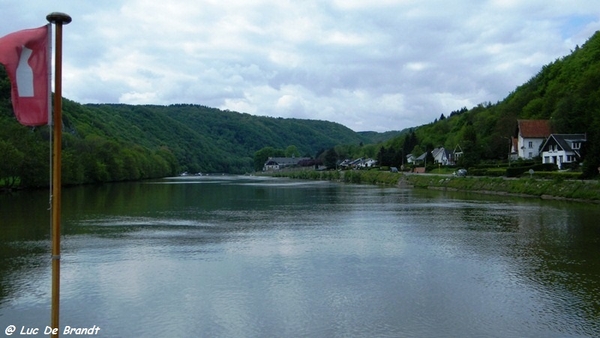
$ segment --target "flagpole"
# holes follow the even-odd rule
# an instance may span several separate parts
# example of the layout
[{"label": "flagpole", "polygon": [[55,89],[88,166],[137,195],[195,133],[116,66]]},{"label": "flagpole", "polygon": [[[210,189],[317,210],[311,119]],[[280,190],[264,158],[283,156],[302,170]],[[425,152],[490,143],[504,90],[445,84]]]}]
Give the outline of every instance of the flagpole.
[{"label": "flagpole", "polygon": [[53,124],[53,153],[52,200],[52,296],[51,319],[52,337],[58,337],[59,327],[60,274],[60,237],[61,233],[60,228],[61,217],[60,213],[61,209],[61,162],[62,116],[62,26],[71,22],[71,17],[63,13],[54,12],[47,15],[47,21],[56,25],[55,46],[55,86]]}]

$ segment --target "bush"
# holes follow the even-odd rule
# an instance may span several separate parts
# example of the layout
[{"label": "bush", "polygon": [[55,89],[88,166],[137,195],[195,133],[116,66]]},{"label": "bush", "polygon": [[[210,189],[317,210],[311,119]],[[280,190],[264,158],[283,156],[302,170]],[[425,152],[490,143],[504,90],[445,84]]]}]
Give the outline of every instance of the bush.
[{"label": "bush", "polygon": [[551,179],[556,181],[557,182],[561,182],[565,180],[574,180],[581,179],[582,173],[578,172],[571,172],[545,171],[541,171],[539,172],[535,172],[533,176],[536,178]]},{"label": "bush", "polygon": [[506,177],[518,177],[532,169],[536,172],[539,171],[545,171],[549,172],[558,170],[557,166],[552,163],[547,163],[543,164],[536,164],[528,166],[512,167],[506,168]]}]

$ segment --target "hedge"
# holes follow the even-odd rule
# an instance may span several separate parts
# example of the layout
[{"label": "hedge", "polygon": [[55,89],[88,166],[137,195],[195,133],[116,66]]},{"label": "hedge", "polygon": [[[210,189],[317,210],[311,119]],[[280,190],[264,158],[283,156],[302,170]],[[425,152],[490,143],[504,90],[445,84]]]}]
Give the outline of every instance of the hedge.
[{"label": "hedge", "polygon": [[543,164],[537,164],[529,166],[515,167],[510,167],[506,169],[506,176],[509,177],[518,177],[532,169],[535,171],[548,171],[548,172],[557,170],[557,166],[555,164],[551,163],[545,163]]}]

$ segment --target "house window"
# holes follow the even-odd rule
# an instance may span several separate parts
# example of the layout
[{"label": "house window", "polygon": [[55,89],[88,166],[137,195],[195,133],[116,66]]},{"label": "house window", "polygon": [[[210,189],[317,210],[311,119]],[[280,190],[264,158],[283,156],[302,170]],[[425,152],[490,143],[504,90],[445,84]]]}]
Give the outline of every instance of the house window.
[{"label": "house window", "polygon": [[544,159],[543,163],[550,163],[550,159],[549,156],[545,156]]},{"label": "house window", "polygon": [[572,144],[572,148],[575,149],[580,149],[581,145],[581,143],[579,142],[573,142]]},{"label": "house window", "polygon": [[531,158],[529,159],[533,158],[533,153],[531,152],[528,153],[528,158]]},{"label": "house window", "polygon": [[533,148],[533,143],[534,142],[530,141],[528,143],[528,148],[531,149]]}]

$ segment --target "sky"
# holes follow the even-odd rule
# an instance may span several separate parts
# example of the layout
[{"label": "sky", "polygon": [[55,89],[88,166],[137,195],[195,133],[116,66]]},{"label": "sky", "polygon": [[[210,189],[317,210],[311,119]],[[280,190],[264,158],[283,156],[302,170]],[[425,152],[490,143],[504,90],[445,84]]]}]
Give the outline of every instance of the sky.
[{"label": "sky", "polygon": [[420,126],[464,107],[471,108],[481,103],[500,101],[550,63],[584,44],[600,27],[600,7],[597,0],[342,0],[322,1],[300,0],[175,0],[171,1],[133,0],[84,1],[80,0],[30,0],[26,1],[0,0],[0,36],[22,29],[38,27],[47,23],[46,15],[52,12],[65,12],[74,20],[63,28],[63,96],[78,103],[171,104],[195,104],[256,115],[333,121],[357,131],[390,131]]}]

